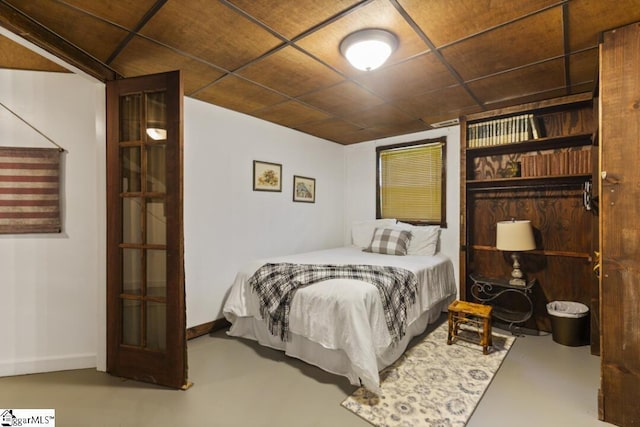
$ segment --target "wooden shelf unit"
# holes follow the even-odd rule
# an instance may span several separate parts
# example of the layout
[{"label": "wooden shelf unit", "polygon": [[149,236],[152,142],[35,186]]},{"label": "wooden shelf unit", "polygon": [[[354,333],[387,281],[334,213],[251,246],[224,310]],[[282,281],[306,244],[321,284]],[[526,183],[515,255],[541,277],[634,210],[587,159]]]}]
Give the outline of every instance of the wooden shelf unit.
[{"label": "wooden shelf unit", "polygon": [[[461,117],[461,207],[460,298],[472,302],[470,274],[492,277],[509,277],[512,267],[510,254],[495,250],[496,222],[514,218],[532,220],[537,249],[520,254],[522,267],[529,280],[535,279],[539,283],[532,296],[534,306],[533,315],[525,327],[550,332],[551,322],[546,309],[546,303],[556,300],[573,300],[592,306],[593,281],[597,281],[592,272],[592,254],[597,245],[597,217],[593,210],[587,210],[583,204],[585,182],[591,182],[597,163],[597,149],[594,142],[596,123],[592,93],[563,97]],[[534,139],[529,131],[529,137],[517,142],[468,147],[468,130],[470,126],[485,123],[530,113],[539,125],[539,137]],[[546,169],[540,168],[544,174],[532,176],[517,176],[517,170],[522,174],[522,165],[516,165],[528,156],[528,162],[546,162]],[[562,153],[585,151],[577,154]]]},{"label": "wooden shelf unit", "polygon": [[574,183],[583,183],[587,180],[591,179],[592,175],[585,173],[583,174],[544,175],[546,176],[530,177],[498,178],[492,179],[468,180],[466,183],[469,188],[480,189],[485,189],[488,187],[515,187],[538,186],[548,184],[561,184],[565,183],[569,184]]}]

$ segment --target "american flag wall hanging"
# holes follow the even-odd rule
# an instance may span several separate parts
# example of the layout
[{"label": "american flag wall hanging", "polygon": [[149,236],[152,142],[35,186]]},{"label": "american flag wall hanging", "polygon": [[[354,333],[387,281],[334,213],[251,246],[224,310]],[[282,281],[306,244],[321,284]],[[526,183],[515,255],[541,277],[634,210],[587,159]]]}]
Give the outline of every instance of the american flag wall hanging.
[{"label": "american flag wall hanging", "polygon": [[56,233],[61,231],[60,206],[60,149],[0,147],[0,233],[5,234],[30,233]]}]

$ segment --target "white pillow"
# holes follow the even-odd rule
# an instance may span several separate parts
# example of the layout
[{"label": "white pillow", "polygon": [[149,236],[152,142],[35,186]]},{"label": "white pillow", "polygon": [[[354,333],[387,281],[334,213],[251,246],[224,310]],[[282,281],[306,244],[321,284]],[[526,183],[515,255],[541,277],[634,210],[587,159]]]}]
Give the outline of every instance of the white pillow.
[{"label": "white pillow", "polygon": [[440,231],[440,226],[415,226],[406,223],[398,222],[397,227],[402,229],[411,231],[412,236],[407,253],[407,255],[423,255],[432,256],[437,252],[437,248]]},{"label": "white pillow", "polygon": [[375,220],[354,221],[352,224],[352,244],[363,249],[368,247],[372,240],[374,232],[377,227],[382,228],[388,227],[396,224],[396,219],[379,219]]}]

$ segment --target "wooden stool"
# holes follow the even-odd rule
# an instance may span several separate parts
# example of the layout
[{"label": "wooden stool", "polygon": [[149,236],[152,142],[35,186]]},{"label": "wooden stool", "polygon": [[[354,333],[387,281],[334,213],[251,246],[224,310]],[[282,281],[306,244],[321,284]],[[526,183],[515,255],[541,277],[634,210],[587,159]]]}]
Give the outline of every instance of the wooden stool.
[{"label": "wooden stool", "polygon": [[460,325],[465,324],[474,326],[479,336],[479,343],[483,349],[483,354],[488,354],[488,346],[492,346],[491,318],[492,306],[456,300],[449,305],[448,310],[448,335],[447,344],[452,344],[454,338],[462,339],[466,341],[475,342],[459,335]]}]

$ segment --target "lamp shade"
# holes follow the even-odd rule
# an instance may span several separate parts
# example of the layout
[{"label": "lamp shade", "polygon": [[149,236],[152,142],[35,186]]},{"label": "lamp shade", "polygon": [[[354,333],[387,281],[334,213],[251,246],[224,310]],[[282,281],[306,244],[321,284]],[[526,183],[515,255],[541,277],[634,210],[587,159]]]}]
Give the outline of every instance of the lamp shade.
[{"label": "lamp shade", "polygon": [[388,58],[397,46],[398,42],[396,36],[388,31],[377,29],[365,29],[353,33],[344,38],[340,45],[340,50],[342,54],[355,68],[365,71],[369,71],[380,67]]},{"label": "lamp shade", "polygon": [[510,221],[501,221],[497,223],[496,244],[496,249],[504,251],[523,251],[532,250],[536,248],[535,240],[533,234],[530,220],[512,220]]}]

